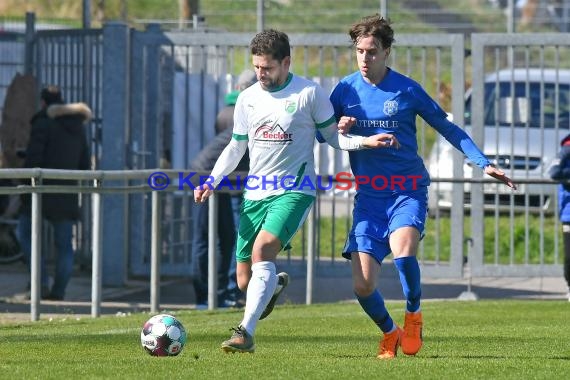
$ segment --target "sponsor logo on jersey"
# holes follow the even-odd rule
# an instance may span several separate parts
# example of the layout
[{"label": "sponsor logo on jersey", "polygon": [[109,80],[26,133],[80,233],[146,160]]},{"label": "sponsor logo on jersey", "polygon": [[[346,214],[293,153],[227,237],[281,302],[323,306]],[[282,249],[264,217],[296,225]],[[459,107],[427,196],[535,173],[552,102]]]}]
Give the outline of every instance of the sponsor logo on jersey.
[{"label": "sponsor logo on jersey", "polygon": [[273,127],[265,124],[256,129],[255,133],[254,138],[257,141],[280,143],[291,142],[293,139],[293,134],[287,132],[278,124]]}]

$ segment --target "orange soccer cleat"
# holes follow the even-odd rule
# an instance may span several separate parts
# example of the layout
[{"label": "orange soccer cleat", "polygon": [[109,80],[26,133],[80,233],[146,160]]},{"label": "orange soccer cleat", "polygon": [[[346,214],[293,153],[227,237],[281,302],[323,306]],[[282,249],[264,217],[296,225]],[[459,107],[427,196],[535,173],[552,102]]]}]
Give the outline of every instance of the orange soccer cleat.
[{"label": "orange soccer cleat", "polygon": [[383,338],[379,344],[379,348],[377,356],[378,359],[393,359],[397,354],[398,346],[400,345],[402,334],[403,336],[403,330],[397,326],[395,330],[389,333],[384,333]]},{"label": "orange soccer cleat", "polygon": [[406,312],[405,316],[404,331],[401,344],[402,352],[407,355],[415,355],[419,351],[422,346],[423,341],[422,336],[422,330],[423,324],[422,313],[418,312],[414,313]]}]

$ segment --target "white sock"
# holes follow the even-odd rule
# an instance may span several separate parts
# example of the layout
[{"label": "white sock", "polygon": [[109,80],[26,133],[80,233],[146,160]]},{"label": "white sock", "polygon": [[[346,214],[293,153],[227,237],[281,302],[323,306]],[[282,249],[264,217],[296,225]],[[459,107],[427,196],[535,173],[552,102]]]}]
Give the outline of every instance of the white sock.
[{"label": "white sock", "polygon": [[264,261],[252,264],[252,274],[251,279],[248,285],[246,297],[246,302],[243,319],[240,325],[253,337],[258,320],[268,304],[276,288],[278,280],[276,273],[276,268],[274,263],[269,261]]}]

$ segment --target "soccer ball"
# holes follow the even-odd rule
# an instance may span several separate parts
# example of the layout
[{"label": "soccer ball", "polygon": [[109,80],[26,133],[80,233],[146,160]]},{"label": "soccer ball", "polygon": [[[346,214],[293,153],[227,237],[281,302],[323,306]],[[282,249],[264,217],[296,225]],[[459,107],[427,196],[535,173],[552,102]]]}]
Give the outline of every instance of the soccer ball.
[{"label": "soccer ball", "polygon": [[176,356],[181,352],[186,342],[187,336],[186,331],[181,322],[172,315],[164,314],[160,314],[152,317],[145,323],[141,331],[141,343],[146,352],[153,356]]}]

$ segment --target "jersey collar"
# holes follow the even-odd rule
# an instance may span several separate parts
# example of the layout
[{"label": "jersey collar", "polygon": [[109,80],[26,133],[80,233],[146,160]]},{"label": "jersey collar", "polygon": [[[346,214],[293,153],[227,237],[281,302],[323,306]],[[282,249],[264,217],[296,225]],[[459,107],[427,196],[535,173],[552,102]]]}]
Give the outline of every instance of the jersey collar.
[{"label": "jersey collar", "polygon": [[274,89],[269,91],[270,92],[276,92],[281,90],[285,88],[291,81],[293,77],[293,75],[292,73],[288,73],[288,75],[286,81],[280,86]]}]

